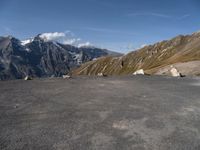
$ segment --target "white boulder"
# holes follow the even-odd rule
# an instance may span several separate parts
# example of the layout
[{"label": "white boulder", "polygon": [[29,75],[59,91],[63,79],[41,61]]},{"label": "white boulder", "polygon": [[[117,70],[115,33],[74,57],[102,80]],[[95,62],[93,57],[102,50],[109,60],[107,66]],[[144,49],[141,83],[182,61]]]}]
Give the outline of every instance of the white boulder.
[{"label": "white boulder", "polygon": [[143,69],[141,69],[136,71],[132,74],[135,75],[144,75],[145,74]]},{"label": "white boulder", "polygon": [[68,79],[72,77],[68,75],[63,75],[63,77],[62,75],[63,79]]},{"label": "white boulder", "polygon": [[180,77],[180,75],[181,75],[175,67],[171,66],[170,72],[172,77]]}]

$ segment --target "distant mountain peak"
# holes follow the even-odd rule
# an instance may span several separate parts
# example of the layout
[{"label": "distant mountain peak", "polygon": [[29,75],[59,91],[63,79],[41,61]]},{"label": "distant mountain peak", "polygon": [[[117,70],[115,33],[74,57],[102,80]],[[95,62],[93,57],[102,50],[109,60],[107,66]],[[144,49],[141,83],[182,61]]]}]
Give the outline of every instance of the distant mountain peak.
[{"label": "distant mountain peak", "polygon": [[111,55],[116,55],[116,53],[103,49],[98,48],[86,47],[79,48],[72,45],[59,43],[55,40],[48,40],[43,38],[42,34],[39,34],[35,37],[20,41],[12,36],[0,37],[0,80],[11,79],[19,79],[23,78],[28,75],[35,77],[61,76],[65,74],[69,73],[70,69],[77,67],[83,63],[87,62],[99,57]]},{"label": "distant mountain peak", "polygon": [[39,34],[35,36],[36,37],[26,39],[21,41],[21,44],[24,46],[34,41],[47,42],[55,42],[53,40],[51,41],[46,39],[42,37],[42,34]]},{"label": "distant mountain peak", "polygon": [[4,37],[10,39],[11,39],[15,38],[11,35],[7,35],[7,36]]},{"label": "distant mountain peak", "polygon": [[4,38],[11,41],[11,40],[20,41],[11,35],[6,35],[8,36],[1,36]]}]

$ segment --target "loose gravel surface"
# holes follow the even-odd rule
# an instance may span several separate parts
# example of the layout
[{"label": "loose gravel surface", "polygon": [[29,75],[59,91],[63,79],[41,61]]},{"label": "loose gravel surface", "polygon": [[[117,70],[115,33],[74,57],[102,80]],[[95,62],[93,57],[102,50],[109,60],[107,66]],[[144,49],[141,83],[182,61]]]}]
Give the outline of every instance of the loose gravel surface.
[{"label": "loose gravel surface", "polygon": [[70,79],[37,79],[30,81],[17,80],[11,81],[0,81],[0,149],[3,150],[200,150],[200,78],[176,78],[156,76],[125,76],[123,77],[78,77]]}]

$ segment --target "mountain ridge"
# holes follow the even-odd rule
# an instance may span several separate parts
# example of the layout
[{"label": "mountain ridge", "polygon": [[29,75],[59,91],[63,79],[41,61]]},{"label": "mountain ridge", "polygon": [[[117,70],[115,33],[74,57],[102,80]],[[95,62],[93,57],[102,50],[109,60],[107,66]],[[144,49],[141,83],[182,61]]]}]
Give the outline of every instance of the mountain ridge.
[{"label": "mountain ridge", "polygon": [[71,72],[75,75],[96,75],[99,73],[103,73],[109,75],[116,75],[131,74],[137,70],[142,69],[144,69],[146,73],[150,74],[154,74],[159,68],[176,63],[200,60],[200,32],[196,32],[190,35],[179,35],[169,40],[166,40],[150,45],[144,47],[135,51],[129,53],[121,57],[115,58],[111,57],[107,57],[101,58],[95,61],[88,62],[77,69]]},{"label": "mountain ridge", "polygon": [[80,47],[80,48],[70,45],[62,44],[58,42],[54,41],[45,41],[37,35],[37,36],[30,40],[26,42],[21,41],[13,36],[0,37],[0,80],[15,79],[19,79],[23,78],[28,75],[35,77],[47,77],[54,76],[58,77],[69,73],[71,69],[77,67],[83,63],[94,59],[102,56],[111,55],[116,56],[121,54],[113,52],[107,50],[94,47]]}]

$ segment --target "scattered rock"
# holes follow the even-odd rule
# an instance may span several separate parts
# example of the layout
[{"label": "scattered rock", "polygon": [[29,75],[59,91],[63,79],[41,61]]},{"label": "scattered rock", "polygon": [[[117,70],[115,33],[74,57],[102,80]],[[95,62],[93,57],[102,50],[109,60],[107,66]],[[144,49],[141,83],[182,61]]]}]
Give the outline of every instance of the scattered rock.
[{"label": "scattered rock", "polygon": [[103,73],[98,73],[97,76],[101,77],[105,77],[108,76]]},{"label": "scattered rock", "polygon": [[132,74],[135,75],[144,75],[145,74],[143,69],[141,69],[136,71]]},{"label": "scattered rock", "polygon": [[23,79],[27,81],[27,80],[31,80],[33,79],[29,76],[27,76]]},{"label": "scattered rock", "polygon": [[68,79],[72,77],[68,75],[63,75],[63,77],[62,75],[63,79]]}]

